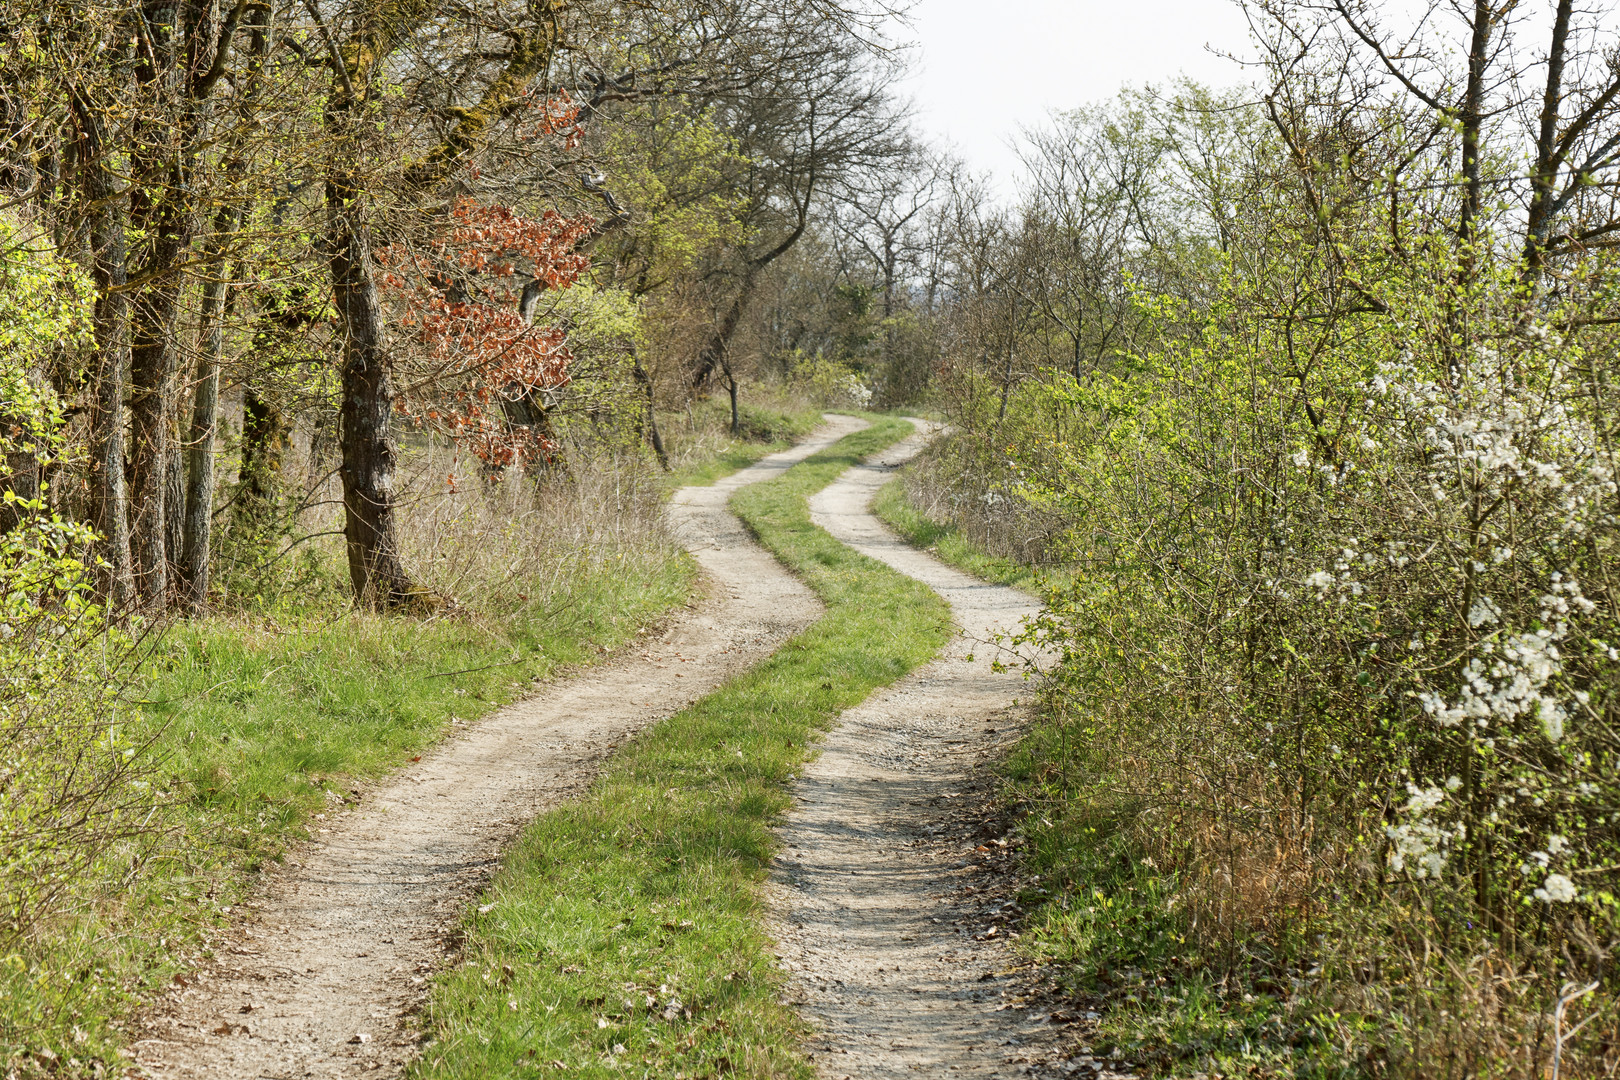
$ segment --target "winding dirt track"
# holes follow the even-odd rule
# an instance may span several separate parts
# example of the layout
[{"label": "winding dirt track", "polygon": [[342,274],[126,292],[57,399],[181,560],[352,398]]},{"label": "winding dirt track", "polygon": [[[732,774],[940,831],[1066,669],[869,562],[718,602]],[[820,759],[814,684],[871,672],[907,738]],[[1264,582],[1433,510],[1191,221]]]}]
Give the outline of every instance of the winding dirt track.
[{"label": "winding dirt track", "polygon": [[1016,733],[1021,675],[991,670],[999,650],[988,642],[1037,610],[1035,600],[1013,589],[986,584],[907,546],[887,532],[868,511],[869,501],[897,465],[917,453],[933,425],[915,420],[920,432],[845,475],[811,500],[812,518],[838,540],[932,587],[948,601],[961,634],[939,658],[844,715],[794,789],[795,805],[781,834],[785,847],[774,868],[771,897],[780,961],[789,974],[787,997],[819,1029],[810,1046],[822,1077],[1008,1076],[1042,1069],[1060,1034],[1038,1008],[1024,1008],[1025,979],[1008,970],[1013,960],[1004,934],[1015,911],[987,898],[996,883],[981,869],[993,848],[972,832],[974,802],[990,781],[988,764]]},{"label": "winding dirt track", "polygon": [[369,793],[360,808],[329,823],[322,836],[266,882],[250,918],[216,949],[216,961],[154,1009],[133,1049],[138,1067],[149,1077],[221,1080],[392,1075],[416,1055],[419,1034],[411,1018],[426,994],[425,976],[446,957],[459,914],[497,865],[504,845],[535,815],[583,792],[605,755],[632,733],[673,713],[770,654],[780,643],[815,620],[821,608],[811,593],[750,539],[724,506],[736,488],[774,476],[865,423],[848,417],[833,417],[809,439],[711,487],[682,489],[670,510],[680,537],[718,588],[638,655],[625,655],[495,713]]}]

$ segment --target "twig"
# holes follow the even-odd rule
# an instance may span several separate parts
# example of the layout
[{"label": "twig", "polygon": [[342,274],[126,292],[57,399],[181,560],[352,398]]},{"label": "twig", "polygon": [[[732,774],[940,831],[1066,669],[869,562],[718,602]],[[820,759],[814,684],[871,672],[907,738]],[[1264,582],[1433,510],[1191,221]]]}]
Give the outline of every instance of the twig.
[{"label": "twig", "polygon": [[530,657],[520,657],[509,661],[490,664],[477,667],[437,673],[425,677],[429,679],[472,673],[496,668],[515,665],[527,661]]},{"label": "twig", "polygon": [[[1569,1004],[1597,989],[1600,983],[1595,981],[1584,987],[1577,990],[1574,983],[1566,983],[1561,991],[1554,1008],[1554,1050],[1551,1065],[1551,1080],[1558,1080],[1560,1069],[1562,1052],[1566,1038],[1562,1028],[1566,1009]],[[1593,1017],[1589,1016],[1569,1032],[1568,1037],[1573,1038]]]}]

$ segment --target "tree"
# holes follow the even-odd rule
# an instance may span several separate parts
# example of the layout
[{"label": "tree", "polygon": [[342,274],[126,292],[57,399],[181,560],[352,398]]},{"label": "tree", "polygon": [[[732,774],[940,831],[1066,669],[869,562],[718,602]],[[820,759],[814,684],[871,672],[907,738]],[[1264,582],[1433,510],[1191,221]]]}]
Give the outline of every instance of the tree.
[{"label": "tree", "polygon": [[[810,225],[816,201],[854,183],[857,172],[897,161],[903,154],[905,113],[892,99],[891,85],[898,73],[893,63],[875,64],[856,41],[825,35],[825,21],[808,20],[786,25],[781,58],[737,99],[716,102],[717,118],[750,165],[742,179],[746,200],[740,217],[756,240],[744,248],[714,262],[709,275],[725,286],[712,329],[697,352],[690,382],[694,389],[705,388],[717,371],[724,375],[732,404],[733,428],[737,427],[737,381],[729,352],[763,271],[799,242]],[[816,44],[807,48],[806,35]]]},{"label": "tree", "polygon": [[[417,361],[426,371],[401,399],[401,412],[467,446],[492,471],[511,465],[545,465],[561,450],[548,414],[569,383],[572,357],[562,327],[535,325],[532,314],[540,291],[565,289],[577,282],[590,263],[577,246],[596,224],[592,218],[565,219],[553,211],[533,220],[504,207],[487,207],[463,200],[451,214],[451,229],[424,251],[389,250],[379,253],[384,288],[401,311],[399,319],[424,355]],[[519,287],[520,276],[531,285]]]},{"label": "tree", "polygon": [[1134,323],[1139,320],[1131,295],[1132,285],[1144,286],[1149,253],[1159,246],[1158,230],[1174,228],[1168,215],[1159,215],[1162,143],[1151,135],[1146,109],[1127,107],[1119,109],[1093,108],[1057,114],[1048,128],[1025,131],[1023,161],[1027,175],[1021,239],[1034,270],[1024,299],[1063,343],[1053,360],[1081,382],[1116,352],[1129,348]]},{"label": "tree", "polygon": [[907,326],[914,306],[911,292],[923,270],[920,264],[927,250],[929,215],[946,186],[950,164],[921,146],[910,146],[904,154],[860,175],[840,201],[835,223],[840,235],[862,255],[878,299],[878,354],[875,358],[883,399],[898,404],[913,397],[931,376],[932,350],[927,344],[917,348],[915,326]]}]

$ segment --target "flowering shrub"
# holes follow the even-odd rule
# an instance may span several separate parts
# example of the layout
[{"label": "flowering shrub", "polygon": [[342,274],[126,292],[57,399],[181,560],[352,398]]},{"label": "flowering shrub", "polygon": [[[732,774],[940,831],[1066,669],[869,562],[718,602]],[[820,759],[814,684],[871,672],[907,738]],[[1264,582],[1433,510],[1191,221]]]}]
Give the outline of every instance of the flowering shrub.
[{"label": "flowering shrub", "polygon": [[[1563,982],[1602,979],[1611,942],[1620,939],[1620,739],[1615,710],[1620,680],[1620,612],[1611,582],[1620,539],[1615,456],[1606,433],[1620,405],[1595,351],[1554,308],[1519,317],[1507,275],[1464,298],[1461,318],[1422,288],[1383,293],[1390,310],[1357,326],[1354,346],[1324,349],[1304,386],[1284,337],[1234,303],[1209,315],[1198,333],[1168,336],[1122,371],[1084,383],[1056,374],[1020,384],[998,423],[996,396],[966,384],[952,388],[960,498],[985,488],[1064,528],[1045,543],[1065,572],[1049,581],[1044,612],[1026,633],[1060,658],[1045,674],[1062,735],[1045,767],[1075,804],[1111,820],[1160,880],[1178,934],[1230,965],[1286,972],[1302,986],[1349,972],[1386,971],[1385,982],[1351,979],[1361,1011],[1397,1008],[1385,993],[1453,978],[1432,950],[1493,958],[1524,1002],[1556,1000]],[[1154,300],[1148,312],[1172,326],[1192,321],[1179,305]],[[1456,323],[1470,327],[1465,349],[1457,347]]]},{"label": "flowering shrub", "polygon": [[1476,896],[1507,923],[1527,899],[1567,905],[1583,898],[1572,877],[1587,880],[1586,902],[1608,905],[1617,885],[1604,868],[1620,845],[1614,814],[1615,736],[1610,703],[1616,676],[1615,611],[1603,555],[1617,540],[1615,458],[1599,432],[1603,392],[1582,376],[1583,360],[1555,334],[1535,327],[1508,356],[1482,349],[1446,378],[1423,374],[1410,360],[1384,364],[1365,387],[1367,416],[1358,455],[1333,469],[1346,480],[1345,503],[1378,506],[1377,521],[1356,513],[1368,528],[1379,526],[1383,552],[1362,554],[1339,573],[1370,580],[1361,622],[1374,621],[1407,638],[1379,661],[1385,698],[1406,704],[1399,720],[1413,731],[1398,766],[1446,797],[1410,802],[1386,830],[1395,847],[1389,862],[1398,871],[1401,844],[1420,830],[1449,831],[1476,873]]},{"label": "flowering shrub", "polygon": [[[1286,396],[1245,406],[1223,381],[1269,376],[1264,353],[1241,357],[1241,345],[1228,337],[1154,358],[1152,399],[1125,401],[1141,384],[1089,391],[1057,383],[1038,390],[1046,409],[1111,417],[1087,447],[1013,449],[1027,500],[1068,509],[1088,535],[1073,538],[1082,559],[1106,561],[1111,574],[1052,605],[1041,629],[1098,673],[1126,660],[1081,622],[1119,627],[1118,590],[1152,594],[1131,610],[1169,617],[1154,633],[1174,632],[1198,662],[1184,669],[1153,664],[1161,679],[1189,680],[1176,695],[1231,717],[1245,753],[1296,771],[1289,784],[1332,800],[1345,792],[1334,781],[1382,794],[1365,806],[1381,823],[1364,834],[1390,871],[1417,880],[1436,879],[1459,860],[1483,882],[1476,890],[1504,919],[1537,889],[1556,902],[1610,903],[1609,852],[1620,852],[1611,699],[1620,653],[1606,557],[1618,540],[1614,454],[1601,435],[1602,386],[1593,386],[1584,357],[1551,332],[1504,330],[1512,349],[1482,349],[1449,372],[1404,355],[1326,392],[1340,422],[1328,431],[1295,412]],[[1549,873],[1591,884],[1545,888]]]},{"label": "flowering shrub", "polygon": [[1050,646],[1049,709],[1018,769],[1040,811],[1026,833],[1070,900],[1120,887],[1152,895],[1151,917],[1124,931],[1084,922],[1067,903],[1042,943],[1114,989],[1118,970],[1158,967],[1127,998],[1169,1034],[1156,1041],[1168,1062],[1209,1036],[1198,1070],[1213,1075],[1612,1076],[1619,1067],[1620,742],[1615,709],[1620,646],[1614,567],[1617,543],[1615,260],[1612,185],[1615,82],[1582,83],[1554,57],[1600,56],[1597,33],[1561,3],[1534,88],[1502,67],[1524,22],[1486,4],[1408,19],[1391,4],[1250,4],[1267,84],[1251,99],[1192,88],[1136,96],[1029,136],[1027,202],[1003,216],[958,199],[941,383],[955,437],[939,475],[975,514],[985,491],[1024,505],[1001,518],[1060,522],[1042,548],[1060,563],[1029,636]]}]

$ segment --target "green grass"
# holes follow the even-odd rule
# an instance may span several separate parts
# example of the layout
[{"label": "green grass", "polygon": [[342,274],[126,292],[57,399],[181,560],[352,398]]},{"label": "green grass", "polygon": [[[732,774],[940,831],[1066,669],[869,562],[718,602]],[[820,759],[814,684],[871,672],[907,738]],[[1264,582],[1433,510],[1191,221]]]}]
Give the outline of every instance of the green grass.
[{"label": "green grass", "polygon": [[420,620],[346,612],[327,621],[307,619],[286,628],[267,620],[211,620],[178,626],[167,635],[151,665],[155,670],[145,696],[147,714],[168,726],[164,742],[171,788],[245,867],[278,854],[332,798],[405,763],[460,721],[472,721],[569,668],[593,661],[687,598],[696,571],[688,560],[670,554],[580,562],[562,591],[497,618],[467,616]]},{"label": "green grass", "polygon": [[915,507],[907,497],[903,478],[897,477],[880,488],[873,502],[873,513],[911,545],[935,555],[944,562],[991,583],[1014,587],[1033,594],[1039,591],[1041,572],[1007,558],[991,555],[963,536],[956,525],[930,519]]},{"label": "green grass", "polygon": [[865,456],[901,438],[910,425],[886,418],[798,465],[777,480],[749,487],[733,498],[733,507],[770,549],[806,580],[827,605],[824,617],[754,669],[631,741],[612,761],[585,800],[542,817],[521,836],[477,911],[468,917],[462,962],[435,981],[428,1017],[433,1040],[410,1075],[421,1078],[627,1075],[668,1078],[721,1076],[812,1077],[813,1069],[796,1047],[803,1023],[781,1001],[762,919],[760,888],[776,845],[771,827],[790,803],[786,787],[837,714],[932,657],[949,636],[948,609],[930,589],[850,550],[810,523],[805,499]]}]

